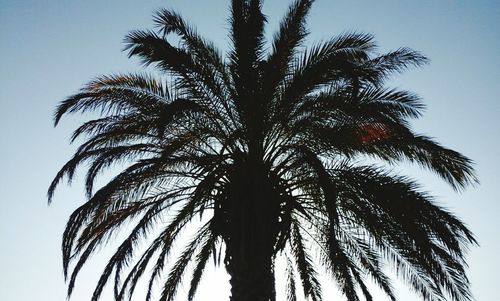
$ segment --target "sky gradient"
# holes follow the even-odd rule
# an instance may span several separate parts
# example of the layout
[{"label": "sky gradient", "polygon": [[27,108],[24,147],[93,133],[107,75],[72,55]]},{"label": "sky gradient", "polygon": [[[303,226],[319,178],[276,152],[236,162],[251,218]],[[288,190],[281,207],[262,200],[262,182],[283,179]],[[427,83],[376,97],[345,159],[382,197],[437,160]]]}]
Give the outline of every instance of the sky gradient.
[{"label": "sky gradient", "polygon": [[[228,41],[228,1],[165,0],[161,1],[54,1],[27,1],[0,0],[0,258],[0,300],[65,300],[66,288],[63,278],[60,246],[61,236],[68,216],[85,199],[79,179],[69,188],[62,186],[56,193],[54,204],[49,207],[46,202],[46,189],[58,170],[71,156],[76,147],[68,144],[71,130],[84,119],[78,116],[67,118],[55,130],[52,125],[52,115],[57,103],[78,90],[85,83],[99,75],[142,71],[137,59],[128,59],[122,51],[122,39],[130,30],[152,28],[151,14],[160,7],[174,8],[194,24],[201,34],[212,40],[225,52]],[[413,123],[415,130],[435,138],[445,146],[459,151],[474,160],[481,184],[457,194],[435,175],[413,167],[405,167],[396,169],[414,177],[435,196],[438,203],[453,210],[475,233],[481,246],[471,250],[469,257],[469,273],[475,300],[488,301],[498,300],[498,272],[500,268],[500,246],[498,231],[500,227],[499,175],[500,167],[500,3],[496,0],[465,1],[461,0],[421,1],[317,0],[309,18],[310,35],[306,45],[351,30],[374,34],[382,52],[406,46],[422,52],[431,59],[431,64],[394,78],[388,85],[417,92],[428,106],[424,117]],[[80,276],[72,301],[88,300],[102,268],[103,260],[111,250],[96,254]],[[208,269],[196,300],[228,300],[229,288],[223,268],[216,272]],[[267,34],[273,33],[289,2],[268,0],[263,7],[269,21]],[[397,291],[402,300],[415,301],[420,300],[403,288]],[[325,296],[335,296],[335,288],[325,283]],[[179,301],[190,286],[186,284],[180,290]]]}]

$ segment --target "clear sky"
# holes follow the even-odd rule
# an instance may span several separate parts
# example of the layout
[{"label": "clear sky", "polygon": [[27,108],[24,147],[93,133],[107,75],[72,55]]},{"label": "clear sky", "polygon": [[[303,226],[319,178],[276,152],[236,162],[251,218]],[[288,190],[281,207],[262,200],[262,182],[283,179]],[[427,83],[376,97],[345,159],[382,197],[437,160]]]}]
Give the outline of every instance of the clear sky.
[{"label": "clear sky", "polygon": [[[60,242],[65,223],[70,214],[83,200],[83,189],[77,180],[71,188],[59,188],[53,206],[46,205],[46,190],[53,176],[74,151],[74,146],[68,145],[69,133],[82,119],[78,117],[66,119],[56,130],[52,126],[51,116],[56,104],[98,75],[141,70],[137,61],[128,59],[122,51],[122,38],[129,30],[151,28],[153,11],[162,7],[175,8],[196,25],[201,33],[213,40],[224,50],[228,42],[227,31],[228,1],[163,0],[134,1],[0,0],[0,269],[0,300],[9,301],[34,300],[46,301],[65,300],[65,285],[62,274]],[[423,118],[413,124],[415,128],[475,160],[481,184],[458,195],[434,175],[412,168],[402,170],[419,179],[427,189],[436,195],[439,202],[457,213],[476,234],[481,246],[471,250],[469,257],[469,274],[475,300],[488,301],[499,300],[498,293],[500,262],[499,174],[500,168],[500,2],[496,0],[434,0],[412,1],[390,0],[317,0],[309,19],[311,34],[309,42],[327,38],[346,30],[358,30],[374,34],[382,51],[408,46],[421,51],[431,59],[431,64],[394,79],[393,85],[417,92],[423,97],[428,109]],[[215,274],[211,271],[206,275],[197,300],[228,300],[229,290],[226,277],[222,269]],[[82,273],[72,300],[77,301],[88,300],[102,267],[103,257],[100,252]],[[289,1],[268,0],[263,7],[269,19],[269,34],[275,28]],[[399,292],[400,300],[417,301],[415,297],[402,288]],[[335,287],[325,285],[327,296],[335,296]],[[181,290],[180,300],[189,287],[185,285]]]}]

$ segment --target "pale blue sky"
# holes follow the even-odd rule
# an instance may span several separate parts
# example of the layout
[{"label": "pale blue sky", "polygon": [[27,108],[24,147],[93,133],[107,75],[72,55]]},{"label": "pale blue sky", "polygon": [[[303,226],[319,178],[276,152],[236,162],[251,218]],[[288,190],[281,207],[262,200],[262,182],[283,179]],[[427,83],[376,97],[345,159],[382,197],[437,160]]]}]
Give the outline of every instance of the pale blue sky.
[{"label": "pale blue sky", "polygon": [[[83,199],[83,191],[78,181],[70,188],[63,188],[58,191],[53,205],[47,208],[45,196],[48,185],[58,169],[72,154],[74,147],[68,145],[69,132],[82,119],[69,117],[56,129],[52,128],[51,115],[57,103],[80,88],[85,83],[97,75],[140,70],[139,64],[121,52],[123,36],[132,29],[152,28],[151,14],[156,8],[174,7],[195,24],[201,33],[214,40],[223,50],[228,41],[227,35],[228,1],[163,0],[159,1],[62,1],[0,0],[0,252],[0,301],[37,300],[43,301],[65,300],[65,285],[62,276],[60,238],[68,216]],[[418,178],[426,188],[438,196],[438,201],[456,212],[476,234],[481,246],[471,250],[469,258],[469,273],[475,298],[481,301],[497,301],[500,264],[499,219],[500,125],[500,3],[496,0],[459,0],[423,1],[317,0],[309,20],[311,35],[309,41],[324,39],[346,30],[358,30],[374,34],[382,51],[407,46],[421,51],[431,59],[431,64],[394,79],[393,85],[412,90],[422,96],[428,108],[423,118],[414,123],[416,129],[434,137],[445,145],[459,151],[475,160],[481,185],[456,194],[434,175],[411,168],[403,170]],[[228,292],[227,280],[222,269],[216,275],[209,271],[197,300],[227,300]],[[91,265],[83,271],[72,301],[88,300],[102,265],[102,256],[97,255]],[[269,29],[275,28],[289,1],[268,1],[263,6],[269,18]],[[419,300],[402,288],[399,294],[402,300]],[[327,293],[333,297],[335,289],[329,288]]]}]

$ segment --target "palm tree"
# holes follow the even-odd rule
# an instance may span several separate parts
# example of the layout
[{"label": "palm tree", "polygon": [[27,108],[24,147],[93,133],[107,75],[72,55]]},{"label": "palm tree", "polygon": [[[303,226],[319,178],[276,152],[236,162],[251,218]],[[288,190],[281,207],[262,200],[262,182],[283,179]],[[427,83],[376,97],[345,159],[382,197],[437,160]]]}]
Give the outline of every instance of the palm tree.
[{"label": "palm tree", "polygon": [[[420,116],[424,106],[418,96],[407,91],[387,88],[385,81],[390,75],[428,62],[424,56],[408,48],[401,48],[385,54],[378,54],[372,35],[348,32],[306,49],[302,47],[307,34],[305,20],[313,1],[297,0],[291,5],[269,45],[264,38],[265,17],[259,0],[232,0],[230,24],[231,48],[226,57],[175,12],[161,9],[155,16],[157,31],[133,31],[126,38],[126,48],[131,56],[139,57],[144,65],[155,65],[159,75],[131,74],[99,77],[62,102],[55,111],[55,125],[68,113],[95,111],[101,115],[74,130],[72,141],[85,137],[75,154],[57,174],[48,191],[49,203],[57,186],[66,176],[70,182],[77,168],[85,162],[88,166],[85,183],[88,200],[69,217],[62,244],[64,272],[69,279],[69,296],[73,289],[78,272],[92,254],[121,228],[132,225],[131,231],[108,262],[98,282],[92,300],[98,300],[106,283],[113,277],[115,300],[130,298],[142,276],[150,274],[146,300],[153,299],[155,290],[160,292],[159,300],[174,300],[177,288],[187,270],[192,271],[189,300],[194,296],[207,262],[223,263],[231,278],[231,300],[275,300],[274,266],[277,256],[285,257],[288,300],[296,300],[296,287],[300,284],[307,299],[322,300],[317,268],[324,267],[348,300],[373,300],[366,283],[374,282],[392,300],[396,300],[388,273],[388,267],[425,300],[471,300],[469,282],[465,274],[464,250],[476,242],[472,234],[456,216],[437,205],[412,179],[389,172],[386,165],[408,161],[433,171],[458,191],[476,180],[470,159],[410,130],[409,120]],[[95,192],[93,183],[101,172],[118,164],[122,171]],[[186,235],[186,228],[196,232],[166,271],[174,243]],[[181,41],[176,47],[168,41],[173,34]],[[367,164],[366,157],[379,165]]]}]

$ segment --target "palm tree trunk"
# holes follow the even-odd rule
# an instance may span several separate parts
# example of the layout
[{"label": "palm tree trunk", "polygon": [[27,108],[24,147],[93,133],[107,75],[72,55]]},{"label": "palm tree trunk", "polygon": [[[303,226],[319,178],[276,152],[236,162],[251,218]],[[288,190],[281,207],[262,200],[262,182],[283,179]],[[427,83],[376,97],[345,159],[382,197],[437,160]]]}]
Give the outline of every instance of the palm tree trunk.
[{"label": "palm tree trunk", "polygon": [[252,254],[248,254],[247,256],[238,258],[238,256],[232,258],[231,262],[226,266],[231,276],[230,285],[231,283],[231,301],[248,301],[252,300],[259,301],[270,301],[275,299],[274,286],[274,279],[271,256]]},{"label": "palm tree trunk", "polygon": [[257,167],[244,164],[246,168],[240,169],[232,180],[239,179],[233,182],[234,186],[229,199],[231,203],[228,207],[228,236],[226,240],[226,255],[225,262],[227,270],[231,277],[231,301],[245,301],[249,300],[262,301],[275,300],[273,260],[279,210],[279,204],[274,204],[272,196],[272,190],[267,179],[268,175]]}]

